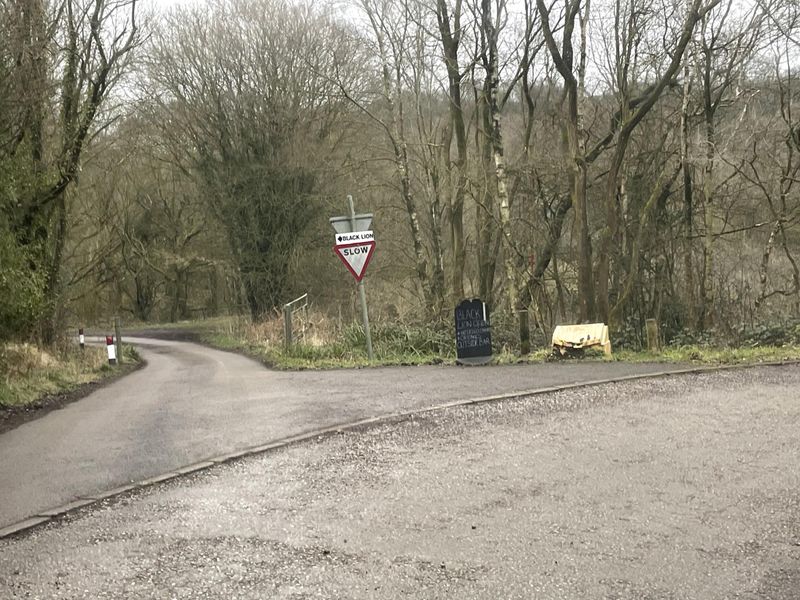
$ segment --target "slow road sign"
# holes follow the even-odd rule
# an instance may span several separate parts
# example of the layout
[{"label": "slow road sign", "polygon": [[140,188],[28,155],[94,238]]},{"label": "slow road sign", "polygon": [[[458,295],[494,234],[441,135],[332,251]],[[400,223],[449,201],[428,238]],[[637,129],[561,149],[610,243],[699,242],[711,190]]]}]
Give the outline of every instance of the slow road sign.
[{"label": "slow road sign", "polygon": [[355,278],[359,283],[363,278],[367,267],[370,261],[375,248],[375,241],[373,241],[338,244],[332,248]]},{"label": "slow road sign", "polygon": [[359,283],[362,279],[370,260],[375,247],[375,241],[373,231],[368,230],[355,232],[337,233],[335,236],[335,242],[334,251]]}]

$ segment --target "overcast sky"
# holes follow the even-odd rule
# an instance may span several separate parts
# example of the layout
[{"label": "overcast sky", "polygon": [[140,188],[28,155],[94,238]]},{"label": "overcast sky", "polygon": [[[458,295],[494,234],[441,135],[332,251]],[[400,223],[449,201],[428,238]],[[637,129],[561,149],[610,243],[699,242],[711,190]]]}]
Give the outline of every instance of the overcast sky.
[{"label": "overcast sky", "polygon": [[201,0],[143,0],[143,4],[149,8],[151,7],[156,8],[162,9],[185,4],[197,3]]}]

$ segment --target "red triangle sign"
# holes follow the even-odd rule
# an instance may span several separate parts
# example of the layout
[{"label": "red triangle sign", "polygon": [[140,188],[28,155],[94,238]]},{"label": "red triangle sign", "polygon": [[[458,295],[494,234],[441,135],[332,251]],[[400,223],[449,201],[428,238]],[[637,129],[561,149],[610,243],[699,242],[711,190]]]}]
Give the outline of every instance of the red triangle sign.
[{"label": "red triangle sign", "polygon": [[335,245],[333,248],[335,252],[355,278],[359,283],[363,278],[367,267],[370,261],[375,248],[375,241],[353,243],[341,245]]}]

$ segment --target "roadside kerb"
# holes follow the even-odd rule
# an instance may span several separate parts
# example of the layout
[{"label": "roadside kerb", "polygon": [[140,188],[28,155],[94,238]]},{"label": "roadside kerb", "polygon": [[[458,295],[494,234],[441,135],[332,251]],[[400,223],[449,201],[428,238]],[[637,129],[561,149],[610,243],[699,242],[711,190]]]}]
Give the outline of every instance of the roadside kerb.
[{"label": "roadside kerb", "polygon": [[138,482],[140,486],[144,487],[153,485],[164,482],[177,477],[180,475],[178,472],[173,471],[145,479]]},{"label": "roadside kerb", "polygon": [[138,488],[142,487],[141,482],[132,482],[129,484],[125,484],[121,486],[95,494],[90,494],[79,497],[82,499],[86,499],[96,501],[105,500],[120,495]]},{"label": "roadside kerb", "polygon": [[179,475],[185,475],[193,473],[199,471],[204,470],[219,463],[209,460],[199,462],[174,470],[175,473]]},{"label": "roadside kerb", "polygon": [[267,443],[213,457],[158,475],[117,487],[101,493],[82,496],[61,506],[40,512],[36,515],[0,529],[0,540],[20,534],[93,504],[184,476],[206,470],[218,465],[284,448],[314,439],[356,430],[362,427],[384,423],[401,422],[411,417],[450,409],[487,403],[514,400],[602,385],[681,375],[699,374],[746,368],[791,366],[800,364],[798,360],[789,361],[695,367],[635,375],[630,375],[581,382],[455,401],[429,407],[391,413],[342,423],[301,433]]},{"label": "roadside kerb", "polygon": [[92,498],[80,498],[78,499],[63,505],[49,510],[43,511],[36,515],[36,517],[55,517],[88,505],[97,501]]},{"label": "roadside kerb", "polygon": [[39,525],[49,522],[52,517],[33,517],[15,523],[0,530],[0,540],[29,530]]}]

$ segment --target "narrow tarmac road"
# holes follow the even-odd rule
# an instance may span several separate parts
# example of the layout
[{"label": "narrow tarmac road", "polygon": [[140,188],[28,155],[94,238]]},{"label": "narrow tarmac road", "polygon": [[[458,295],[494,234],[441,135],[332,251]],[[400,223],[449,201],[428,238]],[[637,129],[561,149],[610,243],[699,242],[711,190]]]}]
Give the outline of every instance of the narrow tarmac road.
[{"label": "narrow tarmac road", "polygon": [[0,598],[86,600],[348,599],[561,600],[797,600],[800,596],[800,465],[797,460],[800,423],[800,367],[785,366],[626,382],[446,410],[302,443],[248,458],[95,505],[17,537],[0,540]]},{"label": "narrow tarmac road", "polygon": [[578,363],[472,368],[445,366],[292,372],[274,372],[247,358],[185,342],[133,338],[125,341],[137,345],[148,366],[66,407],[0,435],[0,528],[83,496],[95,494],[215,456],[305,432],[350,421],[459,400],[600,379],[682,368],[673,364]]}]

